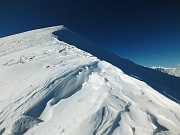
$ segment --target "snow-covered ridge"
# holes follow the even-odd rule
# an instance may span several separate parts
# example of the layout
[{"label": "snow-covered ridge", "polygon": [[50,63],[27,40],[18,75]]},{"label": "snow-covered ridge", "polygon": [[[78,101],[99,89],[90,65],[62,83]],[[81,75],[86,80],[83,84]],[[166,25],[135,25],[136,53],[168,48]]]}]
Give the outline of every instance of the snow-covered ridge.
[{"label": "snow-covered ridge", "polygon": [[150,86],[155,89],[162,94],[166,96],[172,100],[179,103],[180,101],[180,78],[174,77],[154,70],[150,68],[143,67],[132,62],[126,59],[122,58],[99,47],[91,43],[91,42],[72,31],[66,28],[53,32],[54,36],[55,34],[59,40],[75,46],[80,49],[85,51],[88,52],[94,56],[98,57],[99,59],[104,60],[112,64],[121,69],[124,73],[128,75],[136,78],[145,82]]},{"label": "snow-covered ridge", "polygon": [[160,66],[153,66],[152,69],[156,69],[155,70],[163,72],[174,76],[180,77],[180,69],[178,68],[167,68]]},{"label": "snow-covered ridge", "polygon": [[[6,135],[11,134],[17,135],[19,134],[58,135],[60,134],[65,135],[98,135],[103,134],[107,135],[114,134],[118,135],[121,134],[131,135],[136,134],[140,135],[144,134],[148,135],[155,134],[176,134],[180,133],[180,106],[163,95],[161,90],[166,90],[167,94],[172,97],[179,92],[179,78],[163,74],[148,68],[144,68],[110,53],[95,46],[90,42],[62,26],[59,26],[36,30],[19,34],[0,39],[0,93],[0,134]],[[106,61],[117,64],[116,67]],[[179,96],[177,96],[175,101],[179,101]],[[152,86],[153,86],[159,89],[153,89]],[[158,79],[164,78],[163,81]]]}]

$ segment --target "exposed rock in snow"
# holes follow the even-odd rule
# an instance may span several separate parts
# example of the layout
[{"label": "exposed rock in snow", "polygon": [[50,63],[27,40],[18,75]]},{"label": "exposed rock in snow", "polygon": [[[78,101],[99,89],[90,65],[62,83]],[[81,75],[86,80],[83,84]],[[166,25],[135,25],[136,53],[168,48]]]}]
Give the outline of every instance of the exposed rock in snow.
[{"label": "exposed rock in snow", "polygon": [[161,66],[156,67],[158,66],[153,66],[152,69],[156,69],[155,70],[163,72],[174,76],[180,77],[180,69],[176,68],[165,68]]},{"label": "exposed rock in snow", "polygon": [[[121,134],[125,135],[138,134],[136,135],[167,134],[175,135],[180,133],[180,108],[179,103],[180,79],[154,70],[142,67],[99,48],[90,43],[90,42],[62,26],[48,28],[31,31],[7,37],[0,39],[0,93],[0,134],[7,135],[7,134],[48,135],[93,135],[98,135],[102,134],[109,135],[113,134],[117,135]],[[170,100],[169,98],[174,99],[174,101]]]}]

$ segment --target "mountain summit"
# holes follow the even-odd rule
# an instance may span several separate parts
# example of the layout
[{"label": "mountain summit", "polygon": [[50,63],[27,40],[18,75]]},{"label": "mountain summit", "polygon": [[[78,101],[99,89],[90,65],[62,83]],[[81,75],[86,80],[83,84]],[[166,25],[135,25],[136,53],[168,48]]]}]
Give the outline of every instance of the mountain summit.
[{"label": "mountain summit", "polygon": [[112,135],[135,135],[170,134],[174,135],[180,133],[180,108],[179,104],[180,96],[180,78],[176,77],[137,65],[130,61],[122,58],[94,45],[86,39],[68,29],[63,26],[58,26],[35,30],[14,35],[0,39],[0,93],[0,134],[6,135],[10,134],[17,135],[25,134],[26,135],[60,135]]}]

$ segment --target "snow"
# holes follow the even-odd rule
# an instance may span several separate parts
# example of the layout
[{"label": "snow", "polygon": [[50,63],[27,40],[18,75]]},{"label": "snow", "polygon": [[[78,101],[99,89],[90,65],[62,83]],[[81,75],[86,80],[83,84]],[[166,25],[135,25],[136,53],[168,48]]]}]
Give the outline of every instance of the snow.
[{"label": "snow", "polygon": [[124,59],[99,47],[95,45],[86,39],[81,37],[81,36],[70,30],[66,28],[60,30],[58,30],[52,33],[59,39],[59,40],[75,46],[80,49],[90,53],[91,54],[101,60],[104,60],[112,64],[120,69],[126,74],[133,77],[143,81],[156,90],[162,94],[166,96],[172,100],[178,103],[180,103],[180,78],[179,78],[165,74],[163,74],[150,68],[146,68],[136,64],[126,59]]},{"label": "snow", "polygon": [[[180,100],[179,96],[174,97],[179,91],[180,85],[178,78],[160,73],[151,69],[144,68],[133,63],[127,60],[123,59],[96,47],[90,42],[62,26],[57,26],[27,32],[7,37],[0,39],[0,106],[0,134],[6,135],[11,134],[40,135],[72,135],[89,135],[96,134],[117,135],[122,134],[131,135],[135,134],[140,135],[144,134],[148,135],[155,134],[180,134],[180,107],[177,101]],[[161,91],[166,88],[172,98],[176,98],[175,102],[166,97]],[[68,39],[68,42],[62,39]],[[116,61],[116,66],[113,65]],[[92,55],[94,49],[95,53]]]}]

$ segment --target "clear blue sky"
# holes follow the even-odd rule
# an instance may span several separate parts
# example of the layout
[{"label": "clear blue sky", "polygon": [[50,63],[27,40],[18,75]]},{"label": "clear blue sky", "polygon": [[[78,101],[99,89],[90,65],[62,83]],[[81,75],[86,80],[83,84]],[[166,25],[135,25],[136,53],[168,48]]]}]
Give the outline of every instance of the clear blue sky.
[{"label": "clear blue sky", "polygon": [[171,67],[180,64],[180,0],[0,0],[0,37],[1,37],[33,29],[63,24],[70,29],[76,32],[90,40],[94,43],[120,56],[128,59],[138,64],[150,67],[154,65],[159,66]]}]

